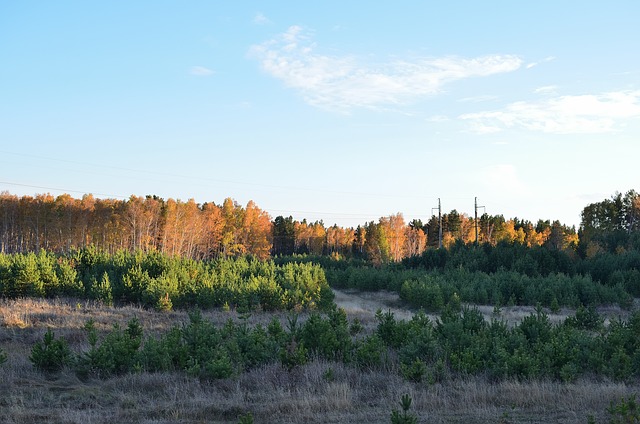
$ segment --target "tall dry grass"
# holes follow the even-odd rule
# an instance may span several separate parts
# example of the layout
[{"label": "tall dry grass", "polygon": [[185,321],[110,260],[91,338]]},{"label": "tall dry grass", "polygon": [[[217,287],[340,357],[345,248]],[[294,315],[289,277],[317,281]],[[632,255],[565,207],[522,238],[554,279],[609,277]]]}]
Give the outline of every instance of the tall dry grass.
[{"label": "tall dry grass", "polygon": [[[256,423],[388,423],[391,411],[405,392],[412,396],[414,409],[421,423],[586,423],[591,414],[599,422],[608,422],[607,408],[611,402],[638,392],[638,386],[587,378],[572,384],[545,381],[508,381],[493,383],[482,377],[455,380],[432,385],[411,383],[402,379],[395,370],[364,372],[344,364],[317,360],[289,372],[277,363],[248,371],[236,378],[214,381],[201,381],[181,373],[139,373],[105,379],[80,380],[70,369],[51,376],[35,371],[28,359],[31,348],[49,326],[69,340],[73,347],[82,348],[84,341],[83,325],[91,317],[105,332],[116,322],[122,324],[136,315],[148,333],[160,333],[188,319],[186,312],[159,313],[134,307],[112,308],[93,303],[68,300],[1,300],[0,305],[0,345],[8,353],[9,361],[0,367],[0,423],[106,423],[235,423],[241,415],[251,412]],[[219,323],[240,317],[233,312],[211,311],[204,313],[205,317]],[[267,323],[273,315],[265,313],[253,313],[250,322]],[[284,321],[287,314],[279,314]]]}]

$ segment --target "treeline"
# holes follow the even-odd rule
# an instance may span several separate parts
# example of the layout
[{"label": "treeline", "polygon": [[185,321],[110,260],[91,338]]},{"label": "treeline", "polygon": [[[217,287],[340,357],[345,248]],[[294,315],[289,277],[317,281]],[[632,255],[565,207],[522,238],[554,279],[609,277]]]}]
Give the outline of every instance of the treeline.
[{"label": "treeline", "polygon": [[[164,200],[155,196],[140,197],[132,196],[128,200],[97,199],[90,195],[75,199],[66,194],[55,197],[48,194],[18,197],[4,191],[0,196],[0,253],[17,253],[44,250],[63,253],[89,246],[112,253],[122,250],[158,251],[165,254],[196,259],[250,255],[262,259],[279,255],[304,254],[362,258],[375,264],[387,263],[422,254],[429,247],[438,247],[439,222],[435,216],[425,225],[419,219],[406,223],[402,214],[390,215],[354,228],[326,227],[322,221],[311,223],[278,216],[274,220],[251,201],[244,208],[228,197],[220,206],[213,203],[198,204],[193,201]],[[575,229],[564,226],[558,222],[540,221],[536,224],[516,219],[506,220],[501,216],[485,215],[479,218],[479,242],[493,244],[502,240],[513,241],[528,246],[550,245],[562,249],[578,243]],[[447,249],[457,242],[475,243],[474,220],[454,210],[442,217],[443,245]]]},{"label": "treeline", "polygon": [[[564,225],[558,221],[540,220],[535,224],[516,218],[507,220],[501,215],[492,216],[485,214],[478,218],[478,239],[475,238],[476,223],[474,219],[454,211],[443,214],[441,223],[435,215],[426,223],[415,219],[407,223],[400,213],[369,222],[354,229],[345,229],[335,226],[325,229],[321,222],[309,224],[305,221],[300,222],[280,216],[275,219],[273,225],[273,254],[286,256],[307,254],[316,256],[320,255],[363,259],[377,266],[422,255],[425,251],[438,248],[442,241],[442,247],[448,249],[460,244],[465,245],[480,244],[492,246],[502,242],[527,247],[537,247],[542,246],[555,250],[575,250],[578,245],[578,235],[575,228]],[[440,240],[440,224],[442,228],[442,239]]]},{"label": "treeline", "polygon": [[[381,369],[398,372],[411,381],[432,383],[479,374],[492,381],[515,378],[524,380],[535,379],[574,381],[582,376],[609,378],[618,381],[634,381],[640,374],[640,314],[636,312],[627,321],[615,320],[605,327],[602,319],[594,309],[582,308],[562,323],[553,325],[541,309],[510,328],[501,318],[499,310],[488,323],[477,309],[454,310],[449,308],[434,322],[421,312],[408,321],[396,320],[392,313],[377,312],[377,328],[370,334],[362,334],[363,326],[356,320],[349,322],[343,310],[332,309],[325,315],[313,312],[304,323],[295,315],[290,316],[285,327],[275,316],[267,326],[228,322],[220,327],[206,320],[197,312],[190,313],[190,321],[156,337],[144,337],[144,332],[138,321],[133,318],[124,329],[117,325],[104,337],[99,336],[92,320],[85,325],[88,349],[73,353],[64,338],[57,338],[50,328],[43,339],[32,347],[30,359],[36,368],[49,373],[69,367],[85,378],[91,376],[101,377],[134,372],[181,372],[207,380],[235,377],[247,370],[271,363],[278,363],[290,370],[316,358],[343,362],[364,370]],[[325,378],[335,378],[330,367],[325,374]]]},{"label": "treeline", "polygon": [[[637,231],[625,231],[616,238],[617,244],[596,249],[592,246],[600,246],[594,237],[589,240],[589,254],[582,257],[574,249],[557,249],[547,245],[530,247],[515,241],[501,241],[494,245],[487,243],[478,246],[458,241],[446,249],[427,249],[420,255],[405,258],[399,262],[376,265],[362,259],[345,259],[325,256],[295,255],[275,258],[278,263],[317,263],[322,265],[330,285],[336,288],[350,288],[367,291],[386,290],[398,292],[403,300],[414,306],[436,312],[441,310],[451,303],[495,304],[500,305],[541,305],[554,309],[564,306],[618,304],[624,307],[630,306],[633,297],[640,297],[640,238]],[[606,240],[606,231],[601,231]]]},{"label": "treeline", "polygon": [[603,252],[616,253],[627,251],[631,249],[640,250],[640,195],[633,189],[624,194],[617,193],[608,199],[590,204],[583,209],[579,234],[580,240],[578,251],[581,257],[591,257]]},{"label": "treeline", "polygon": [[449,272],[424,274],[416,278],[404,281],[398,291],[402,300],[416,308],[420,308],[434,312],[439,312],[451,306],[460,305],[461,302],[484,305],[503,305],[507,306],[524,305],[539,305],[549,308],[554,313],[564,306],[575,308],[586,305],[592,306],[618,304],[624,308],[630,308],[634,299],[624,285],[607,286],[594,281],[589,276],[557,274],[546,276],[531,277],[514,272],[502,271],[491,274],[458,270]]},{"label": "treeline", "polygon": [[419,256],[442,245],[447,251],[459,245],[509,245],[528,248],[544,247],[548,250],[575,253],[582,259],[604,253],[617,254],[640,247],[640,197],[633,189],[624,194],[617,193],[610,199],[588,205],[583,210],[579,230],[556,221],[542,220],[534,223],[516,218],[506,219],[501,215],[484,214],[476,220],[455,210],[443,214],[441,221],[434,215],[425,223],[415,219],[407,222],[400,213],[368,222],[354,228],[328,227],[322,222],[297,221],[290,217],[279,216],[273,219],[251,201],[244,207],[227,197],[222,204],[186,202],[150,196],[143,197],[131,196],[128,200],[97,199],[89,194],[77,200],[66,194],[55,197],[48,194],[18,197],[5,192],[0,193],[0,253],[21,253],[42,250],[64,253],[90,246],[112,253],[122,250],[150,252],[155,251],[168,255],[199,259],[249,255],[262,259],[283,255],[303,254],[363,259],[377,266]]},{"label": "treeline", "polygon": [[[640,297],[640,253],[636,251],[615,255],[603,253],[591,259],[570,258],[563,252],[550,251],[545,248],[515,248],[511,245],[501,244],[495,247],[486,246],[479,249],[470,246],[460,245],[454,249],[427,250],[423,255],[403,262],[377,266],[358,260],[341,260],[324,257],[296,256],[275,258],[277,263],[321,263],[331,287],[367,291],[389,290],[397,292],[402,300],[415,308],[438,312],[461,303],[510,306],[521,305],[542,305],[554,311],[564,306],[571,307],[617,304],[625,308],[630,307],[634,297]],[[501,250],[512,253],[505,258],[505,265],[489,266],[492,252]],[[512,254],[519,251],[522,256]],[[469,260],[472,255],[477,260]]]},{"label": "treeline", "polygon": [[190,259],[165,255],[158,252],[146,253],[139,251],[132,253],[122,250],[112,255],[92,247],[75,252],[61,256],[42,250],[38,253],[12,254],[0,254],[0,297],[16,298],[21,297],[50,297],[65,296],[98,300],[108,304],[132,303],[163,310],[174,307],[187,308],[195,307],[206,308],[216,307],[235,308],[239,310],[280,310],[325,309],[333,304],[333,293],[327,283],[324,272],[318,265],[293,263],[278,265],[271,261],[263,261],[246,257],[197,261]]},{"label": "treeline", "polygon": [[197,204],[192,199],[186,202],[170,199],[164,200],[155,196],[140,197],[132,196],[127,200],[97,199],[90,195],[75,199],[66,194],[54,198],[48,194],[18,197],[4,192],[0,195],[0,253],[20,253],[43,250],[59,253],[64,253],[90,246],[112,253],[122,250],[147,252],[156,251],[169,255],[198,259],[250,255],[264,260],[270,256],[272,245],[272,225],[270,216],[250,201],[244,208],[228,197],[220,206],[213,203]]}]

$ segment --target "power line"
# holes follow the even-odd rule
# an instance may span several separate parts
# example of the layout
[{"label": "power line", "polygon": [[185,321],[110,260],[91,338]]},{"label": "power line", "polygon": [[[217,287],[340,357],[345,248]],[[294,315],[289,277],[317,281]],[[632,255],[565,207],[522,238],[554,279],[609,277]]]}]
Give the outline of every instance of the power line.
[{"label": "power line", "polygon": [[[263,210],[270,212],[275,212],[287,214],[311,214],[335,216],[339,217],[370,218],[375,218],[384,217],[392,214],[355,213],[339,212],[318,211],[298,210],[289,210],[266,208],[260,208]],[[131,197],[131,195],[126,196],[124,195],[108,194],[104,193],[75,190],[63,188],[37,185],[10,182],[6,181],[0,181],[0,184],[3,184],[15,186],[57,191],[65,193],[69,193],[88,194],[108,197],[113,198],[127,199]],[[422,213],[399,212],[404,216],[420,217]],[[439,222],[441,223],[441,217],[440,198],[438,198],[439,206],[438,208],[432,208],[432,211],[438,209]]]},{"label": "power line", "polygon": [[0,153],[30,158],[34,158],[49,161],[54,161],[78,165],[105,168],[121,171],[125,171],[167,177],[209,182],[241,185],[270,188],[289,190],[346,195],[397,198],[424,199],[430,198],[429,196],[401,195],[382,193],[372,193],[347,191],[331,190],[294,186],[290,186],[231,180],[201,177],[154,171],[136,169],[132,168],[109,165],[75,161],[29,154],[18,153],[0,150]]},{"label": "power line", "polygon": [[431,208],[432,213],[434,209],[438,209],[438,213],[439,231],[438,236],[439,244],[439,248],[442,248],[442,221],[441,206],[441,202],[439,197],[438,199],[438,207],[436,208]]},{"label": "power line", "polygon": [[52,190],[70,193],[88,194],[92,194],[114,198],[121,198],[126,199],[130,196],[115,195],[111,194],[99,193],[89,193],[85,191],[74,190],[59,188],[42,186],[17,183],[8,182],[4,181],[0,181],[0,184],[5,184],[15,186],[34,188],[48,190]]},{"label": "power line", "polygon": [[475,220],[474,218],[475,228],[475,244],[477,247],[478,243],[478,209],[483,208],[486,214],[486,210],[485,206],[478,206],[477,201],[477,197],[475,197],[474,200],[474,214]]},{"label": "power line", "polygon": [[[354,213],[338,212],[316,211],[288,210],[265,208],[263,210],[270,212],[276,212],[288,214],[303,214],[324,215],[336,217],[353,218],[378,218],[382,216],[387,216],[384,214],[376,214]],[[91,193],[84,191],[55,187],[36,185],[10,182],[6,181],[0,181],[0,184],[4,184],[13,186],[33,188],[47,190],[52,190],[67,193],[90,194],[114,198],[127,199],[131,196],[118,195],[101,193]],[[420,214],[415,214],[409,213],[406,215],[416,216],[420,216]],[[406,213],[402,213],[404,217]]]}]

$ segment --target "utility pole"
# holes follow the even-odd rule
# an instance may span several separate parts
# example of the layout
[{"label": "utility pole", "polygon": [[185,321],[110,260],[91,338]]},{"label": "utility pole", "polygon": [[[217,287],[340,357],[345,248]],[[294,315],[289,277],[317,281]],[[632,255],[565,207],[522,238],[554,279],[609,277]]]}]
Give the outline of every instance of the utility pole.
[{"label": "utility pole", "polygon": [[[437,206],[438,212],[439,232],[439,243],[438,248],[442,248],[442,222],[441,209],[441,205],[440,198],[438,198],[438,208]],[[432,213],[434,209],[436,209],[437,208],[432,208]]]},{"label": "utility pole", "polygon": [[[636,196],[631,199],[631,222],[629,228],[628,233],[630,233],[635,230],[635,224],[637,219],[636,214],[636,209],[640,209],[640,195],[637,194]],[[638,207],[635,207],[637,203]]]},{"label": "utility pole", "polygon": [[475,226],[475,245],[478,246],[478,209],[481,208],[485,209],[486,214],[486,210],[484,206],[478,206],[477,201],[477,197],[475,197],[474,200],[475,220],[474,218]]},{"label": "utility pole", "polygon": [[442,248],[442,220],[441,207],[440,198],[438,198],[438,202],[439,222],[439,248]]}]

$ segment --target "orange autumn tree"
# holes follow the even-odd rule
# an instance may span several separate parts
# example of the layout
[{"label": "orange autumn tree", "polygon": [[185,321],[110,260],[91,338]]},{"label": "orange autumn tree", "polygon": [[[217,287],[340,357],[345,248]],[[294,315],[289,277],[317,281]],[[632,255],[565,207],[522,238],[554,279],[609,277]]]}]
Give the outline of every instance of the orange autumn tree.
[{"label": "orange autumn tree", "polygon": [[403,215],[398,213],[387,217],[380,218],[379,222],[386,239],[391,261],[398,262],[405,257],[406,239],[406,227]]},{"label": "orange autumn tree", "polygon": [[201,222],[202,228],[202,237],[199,244],[197,257],[201,259],[215,257],[220,250],[222,239],[223,221],[221,208],[212,203],[206,203],[202,205],[202,218]]},{"label": "orange autumn tree", "polygon": [[230,198],[226,198],[223,203],[221,208],[222,220],[222,236],[220,248],[220,252],[223,257],[241,255],[245,253],[245,246],[240,243],[239,236],[239,231],[241,227],[243,219],[244,211],[241,206]]},{"label": "orange autumn tree", "polygon": [[327,242],[326,237],[326,230],[322,221],[318,221],[309,224],[305,219],[301,222],[295,221],[294,226],[295,242],[294,247],[296,252],[301,253],[308,253],[314,255],[321,255]]},{"label": "orange autumn tree", "polygon": [[423,224],[420,220],[413,220],[407,226],[405,230],[405,252],[406,256],[418,256],[423,253],[427,246],[427,238]]},{"label": "orange autumn tree", "polygon": [[219,256],[234,256],[248,254],[264,259],[269,256],[272,245],[271,217],[251,200],[244,208],[228,197],[220,207],[213,203],[198,204],[192,199],[185,201],[170,199],[166,201],[156,196],[130,196],[127,200],[109,199],[96,199],[90,194],[76,200],[66,193],[55,198],[49,194],[18,197],[3,191],[0,195],[0,253],[19,253],[44,249],[61,253],[92,245],[109,253],[114,253],[121,250],[159,251],[168,255],[188,257],[196,259],[207,259]]},{"label": "orange autumn tree", "polygon": [[326,229],[326,244],[328,253],[333,254],[344,255],[350,253],[355,241],[355,230],[352,228],[344,228],[334,225]]},{"label": "orange autumn tree", "polygon": [[145,251],[155,250],[160,228],[159,222],[161,218],[162,204],[158,199],[148,196],[144,198],[132,195],[126,203],[124,210],[123,219],[126,225],[130,244],[129,248]]},{"label": "orange autumn tree", "polygon": [[170,198],[165,204],[164,219],[165,218],[162,242],[162,252],[174,256],[182,256],[194,258],[199,250],[205,231],[205,227],[203,224],[203,213],[192,198],[188,202],[176,201]]},{"label": "orange autumn tree", "polygon": [[[281,221],[291,227],[286,234],[278,232],[275,236],[286,239],[289,253],[365,258],[377,265],[389,262],[398,262],[407,257],[420,255],[428,248],[437,248],[440,227],[437,217],[433,216],[424,224],[416,220],[406,223],[401,213],[390,215],[354,228],[344,228],[337,225],[326,227],[323,222],[295,221],[291,218],[272,221],[268,213],[251,201],[244,207],[229,197],[220,205],[210,202],[200,205],[192,199],[185,201],[171,199],[165,200],[156,196],[131,196],[127,199],[97,199],[88,194],[77,200],[66,193],[55,198],[49,194],[18,197],[3,191],[0,195],[0,252],[11,253],[46,250],[63,253],[91,245],[110,253],[122,250],[158,251],[170,255],[197,259],[249,255],[264,259],[273,254],[283,254],[282,249],[273,250],[274,231],[278,231],[277,222]],[[535,224],[515,218],[506,221],[502,215],[491,216],[485,213],[478,220],[478,242],[494,245],[501,242],[522,244],[529,247],[543,246],[560,250],[575,249],[578,242],[576,231],[555,221],[539,221]],[[453,210],[442,215],[443,246],[447,248],[457,243],[475,243],[476,221],[465,214]],[[635,219],[640,197],[631,192],[628,197],[626,226],[638,225]],[[586,224],[582,234],[588,239],[590,228]],[[599,209],[585,217],[600,213]]]},{"label": "orange autumn tree", "polygon": [[223,256],[235,256],[249,254],[261,259],[265,259],[269,257],[272,246],[272,226],[270,216],[264,211],[257,207],[253,201],[248,202],[246,209],[241,207],[238,203],[227,197],[223,203],[221,210],[221,228],[220,251]]},{"label": "orange autumn tree", "polygon": [[270,255],[272,244],[271,218],[268,213],[257,207],[253,201],[249,201],[244,212],[238,238],[239,242],[243,247],[243,251],[260,259],[267,259]]}]

